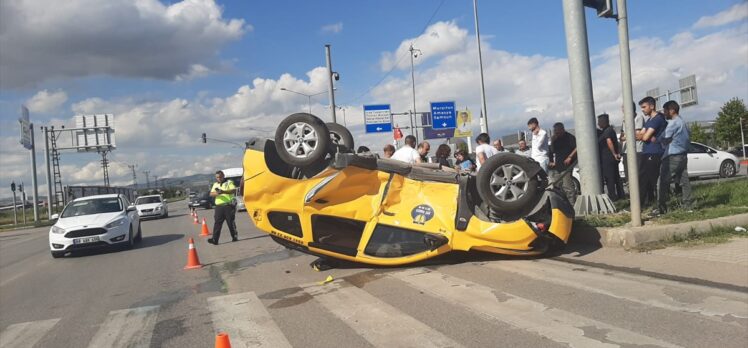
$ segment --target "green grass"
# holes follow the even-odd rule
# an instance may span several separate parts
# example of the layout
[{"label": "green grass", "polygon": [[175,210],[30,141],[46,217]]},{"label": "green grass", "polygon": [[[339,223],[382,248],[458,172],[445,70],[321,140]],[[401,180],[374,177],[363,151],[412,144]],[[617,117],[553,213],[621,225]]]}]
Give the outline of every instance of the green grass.
[{"label": "green grass", "polygon": [[635,250],[643,252],[674,246],[683,248],[699,246],[709,244],[718,244],[725,243],[734,238],[748,238],[748,234],[744,232],[738,232],[730,227],[713,227],[710,231],[703,233],[697,233],[693,230],[689,233],[685,235],[674,236],[665,240],[647,243],[637,246]]},{"label": "green grass", "polygon": [[[670,209],[668,213],[656,218],[650,218],[646,215],[651,211],[651,207],[642,211],[642,218],[656,224],[668,224],[709,219],[739,214],[748,213],[748,180],[735,180],[731,181],[705,184],[692,187],[692,212],[690,213],[683,209],[678,201],[679,197],[672,197],[668,203]],[[585,217],[577,218],[594,227],[618,227],[630,222],[629,205],[629,200],[625,199],[615,203],[616,209],[620,213]]]}]

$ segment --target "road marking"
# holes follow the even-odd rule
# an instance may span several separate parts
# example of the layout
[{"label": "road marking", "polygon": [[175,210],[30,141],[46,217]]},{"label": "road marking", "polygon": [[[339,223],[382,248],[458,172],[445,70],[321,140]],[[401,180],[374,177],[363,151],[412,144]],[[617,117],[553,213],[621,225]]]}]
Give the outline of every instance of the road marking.
[{"label": "road marking", "polygon": [[149,347],[155,325],[157,320],[159,306],[146,306],[142,307],[111,311],[101,325],[99,329],[92,339],[89,345],[90,348],[105,347]]},{"label": "road marking", "polygon": [[232,347],[292,347],[254,292],[246,292],[235,294],[208,298],[208,306],[212,314],[213,326],[217,332],[223,332],[228,333]]},{"label": "road marking", "polygon": [[[503,322],[523,330],[535,333],[559,343],[575,347],[617,347],[621,344],[628,345],[649,345],[663,347],[678,347],[672,344],[559,309],[547,307],[546,305],[494,289],[469,281],[422,268],[417,268],[387,274],[408,284],[412,287],[491,319]],[[594,333],[594,337],[588,337],[587,333]]]},{"label": "road marking", "polygon": [[48,332],[53,328],[60,319],[61,318],[53,319],[20,323],[11,325],[1,332],[0,333],[0,346],[5,347],[16,347],[20,348],[27,347],[32,347]]},{"label": "road marking", "polygon": [[[728,315],[738,318],[748,318],[748,295],[732,293],[724,290],[716,290],[694,285],[680,283],[668,280],[658,279],[646,276],[628,274],[589,267],[574,266],[570,268],[568,264],[549,260],[532,262],[526,261],[514,261],[507,263],[489,263],[481,266],[488,268],[514,273],[533,279],[544,281],[589,292],[601,294],[650,306],[673,311],[697,313],[703,315],[713,317],[720,317]],[[703,296],[701,302],[693,303],[680,301],[668,294],[677,293],[677,289],[684,289],[692,293],[697,290]]]},{"label": "road marking", "polygon": [[302,286],[306,292],[313,296],[323,306],[375,347],[460,347],[461,345],[423,323],[388,304],[379,300],[367,292],[346,282],[338,280],[322,285],[316,283]]}]

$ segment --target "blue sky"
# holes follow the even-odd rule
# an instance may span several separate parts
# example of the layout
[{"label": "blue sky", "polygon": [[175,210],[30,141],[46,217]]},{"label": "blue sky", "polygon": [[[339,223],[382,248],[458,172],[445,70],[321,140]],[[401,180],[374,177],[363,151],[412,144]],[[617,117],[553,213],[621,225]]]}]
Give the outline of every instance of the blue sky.
[{"label": "blue sky", "polygon": [[[94,0],[75,0],[55,8],[39,2],[3,2],[1,10],[0,52],[0,158],[3,169],[0,186],[15,178],[28,177],[26,153],[16,143],[19,105],[33,103],[32,120],[38,124],[68,124],[75,113],[114,113],[119,120],[120,146],[112,155],[115,160],[137,164],[165,176],[180,176],[238,164],[237,150],[216,144],[200,145],[196,140],[202,130],[232,140],[246,139],[254,126],[270,132],[284,115],[306,109],[307,98],[277,91],[284,86],[310,93],[324,90],[324,44],[331,43],[334,69],[341,75],[336,94],[337,104],[347,106],[347,120],[360,143],[379,149],[390,137],[362,135],[361,104],[378,102],[391,103],[393,108],[408,109],[410,97],[410,69],[395,68],[379,86],[389,67],[383,56],[401,57],[399,47],[422,35],[415,43],[424,53],[415,66],[419,109],[430,100],[455,100],[461,108],[479,109],[472,0],[355,1],[242,1],[142,2],[148,5],[137,8],[128,1],[110,1],[106,7]],[[629,0],[635,98],[642,97],[645,89],[675,87],[678,78],[694,72],[704,85],[700,106],[692,108],[691,119],[712,119],[721,103],[733,96],[747,97],[748,4],[740,1],[714,0],[657,1]],[[502,1],[481,0],[479,4],[492,134],[508,134],[523,126],[528,116],[540,116],[541,121],[571,121],[565,38],[560,0]],[[613,113],[620,108],[620,79],[617,58],[617,33],[614,19],[597,19],[592,10],[586,11],[597,108]],[[63,182],[99,183],[101,174],[94,155],[64,155]],[[112,170],[114,183],[128,183],[126,167]],[[326,95],[315,98],[314,112],[325,116]],[[717,51],[711,45],[730,45]],[[26,14],[23,22],[12,14]]]}]

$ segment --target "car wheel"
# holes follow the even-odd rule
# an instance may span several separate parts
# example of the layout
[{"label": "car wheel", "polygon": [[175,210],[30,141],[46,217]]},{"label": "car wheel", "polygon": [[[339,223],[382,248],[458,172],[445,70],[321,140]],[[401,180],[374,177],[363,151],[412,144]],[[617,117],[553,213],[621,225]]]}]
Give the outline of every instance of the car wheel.
[{"label": "car wheel", "polygon": [[126,245],[126,249],[133,249],[134,247],[134,238],[132,229],[132,225],[130,225],[130,227],[128,235],[128,241]]},{"label": "car wheel", "polygon": [[526,213],[536,205],[540,195],[538,175],[538,165],[519,155],[507,154],[490,157],[481,167],[477,175],[476,183],[481,199],[498,214],[505,217],[517,218]]},{"label": "car wheel", "polygon": [[325,158],[330,148],[331,141],[328,128],[321,119],[307,113],[296,113],[285,118],[280,124],[276,131],[274,140],[277,153],[283,161],[292,166],[305,167],[309,166]]},{"label": "car wheel", "polygon": [[63,257],[65,255],[65,251],[51,251],[51,253],[52,257],[56,259],[59,258]]},{"label": "car wheel", "polygon": [[581,185],[579,181],[575,178],[572,178],[573,183],[574,187],[574,189],[577,195],[581,195]]},{"label": "car wheel", "polygon": [[735,164],[733,161],[729,160],[724,160],[726,161],[723,161],[720,167],[720,177],[726,178],[735,176],[736,174],[736,169]]},{"label": "car wheel", "polygon": [[335,123],[326,123],[326,127],[328,128],[332,144],[333,152],[354,152],[354,140],[352,135],[350,131],[345,127],[339,124]]},{"label": "car wheel", "polygon": [[139,225],[137,234],[134,239],[135,242],[140,243],[142,240],[142,226],[140,223]]}]

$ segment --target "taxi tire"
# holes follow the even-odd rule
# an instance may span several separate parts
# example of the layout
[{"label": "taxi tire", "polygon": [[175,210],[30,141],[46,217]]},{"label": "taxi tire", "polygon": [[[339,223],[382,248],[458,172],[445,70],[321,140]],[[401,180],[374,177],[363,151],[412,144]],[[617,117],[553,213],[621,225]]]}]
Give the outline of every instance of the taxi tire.
[{"label": "taxi tire", "polygon": [[[276,130],[274,141],[276,150],[280,158],[286,163],[291,166],[298,167],[306,167],[323,160],[328,154],[332,143],[328,129],[324,122],[316,116],[306,113],[296,113],[287,117],[281,122]],[[292,155],[285,149],[284,136],[286,131],[292,124],[302,123],[310,127],[317,135],[317,141],[313,150],[304,158],[299,158]]]},{"label": "taxi tire", "polygon": [[353,152],[355,147],[354,146],[354,139],[350,131],[345,127],[339,124],[335,123],[325,123],[329,131],[332,144],[331,148],[333,153],[340,152]]},{"label": "taxi tire", "polygon": [[520,168],[526,173],[532,170],[532,163],[525,158],[518,155],[502,155],[500,156],[493,156],[485,161],[476,177],[476,184],[479,195],[484,202],[500,216],[516,218],[522,216],[535,206],[542,192],[539,188],[539,182],[537,174],[530,177],[528,174],[529,184],[524,194],[516,200],[510,201],[501,200],[492,193],[491,184],[493,173],[505,165],[512,165]]}]

